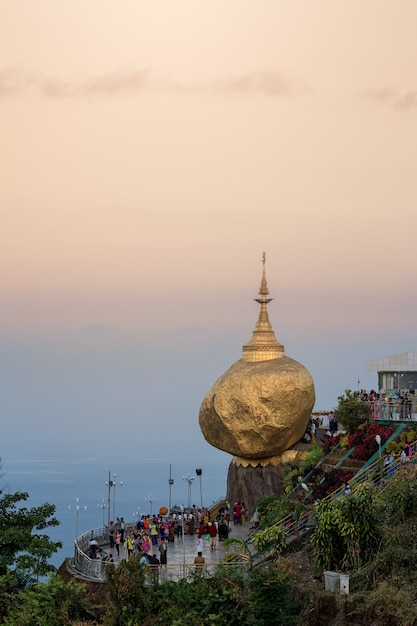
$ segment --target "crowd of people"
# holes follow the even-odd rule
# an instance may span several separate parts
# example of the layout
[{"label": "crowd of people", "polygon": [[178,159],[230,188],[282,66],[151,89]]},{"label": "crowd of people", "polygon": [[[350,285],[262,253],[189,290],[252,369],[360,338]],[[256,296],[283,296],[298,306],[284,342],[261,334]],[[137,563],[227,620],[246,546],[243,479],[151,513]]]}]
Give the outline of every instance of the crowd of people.
[{"label": "crowd of people", "polygon": [[[230,505],[226,504],[220,510],[216,518],[211,520],[208,509],[192,508],[189,513],[184,512],[161,515],[142,515],[141,519],[133,526],[126,524],[123,517],[117,518],[116,522],[110,521],[108,529],[109,553],[100,548],[97,541],[90,542],[90,550],[88,555],[91,560],[109,563],[114,561],[114,551],[120,558],[122,546],[124,549],[123,556],[130,560],[138,560],[141,565],[147,565],[153,580],[158,580],[160,573],[167,564],[168,560],[168,544],[174,542],[181,537],[183,533],[187,535],[196,536],[197,542],[196,548],[195,567],[198,573],[204,566],[205,560],[203,556],[203,539],[211,551],[216,551],[219,542],[227,539],[231,530],[231,518]],[[244,503],[236,502],[233,508],[233,522],[236,526],[245,523],[246,509]]]},{"label": "crowd of people", "polygon": [[413,419],[413,408],[414,390],[406,391],[396,391],[392,393],[387,393],[383,389],[377,392],[373,388],[369,393],[365,390],[361,389],[359,393],[359,398],[363,401],[369,403],[371,408],[371,417],[375,419],[390,419],[409,420]]}]

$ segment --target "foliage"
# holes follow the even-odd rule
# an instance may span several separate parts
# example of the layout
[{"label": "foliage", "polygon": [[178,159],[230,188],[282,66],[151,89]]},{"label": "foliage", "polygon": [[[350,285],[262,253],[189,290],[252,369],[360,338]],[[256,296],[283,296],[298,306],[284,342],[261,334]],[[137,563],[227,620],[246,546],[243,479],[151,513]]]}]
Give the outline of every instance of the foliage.
[{"label": "foliage", "polygon": [[319,443],[316,443],[309,452],[303,459],[300,464],[300,469],[304,472],[308,472],[317,465],[324,456],[323,452],[322,447]]},{"label": "foliage", "polygon": [[285,473],[284,480],[284,485],[285,493],[289,494],[301,481],[320,461],[324,455],[322,445],[318,443],[316,443],[302,460],[294,467],[293,463],[290,470]]},{"label": "foliage", "polygon": [[417,432],[413,429],[407,432],[407,437],[406,441],[411,444],[417,440]]},{"label": "foliage", "polygon": [[148,617],[148,623],[157,626],[181,626],[185,624],[192,624],[196,626],[221,626],[225,624],[232,626],[237,626],[245,623],[245,608],[246,584],[242,572],[229,568],[223,569],[208,578],[200,576],[193,576],[191,581],[183,580],[177,583],[167,582],[157,587],[152,590],[152,607]]},{"label": "foliage", "polygon": [[48,559],[62,546],[62,542],[52,542],[48,536],[41,531],[60,524],[54,516],[56,506],[46,503],[36,507],[28,508],[18,504],[22,501],[26,501],[30,495],[25,492],[17,492],[13,494],[6,494],[0,491],[0,577],[13,573],[14,582],[8,577],[12,585],[21,587],[32,584],[40,577],[45,576],[56,569],[48,563]]},{"label": "foliage", "polygon": [[384,518],[392,524],[400,523],[417,516],[417,467],[408,464],[407,467],[402,471],[397,472],[387,483],[384,489],[379,495]]},{"label": "foliage", "polygon": [[322,499],[339,489],[345,482],[349,482],[354,476],[354,472],[352,471],[341,468],[334,468],[324,474],[321,481],[313,485],[311,498],[313,501]]},{"label": "foliage", "polygon": [[381,436],[381,444],[382,446],[394,432],[394,427],[386,427],[374,422],[368,425],[364,425],[360,430],[358,429],[348,436],[350,447],[354,447],[355,449],[352,454],[352,458],[365,461],[378,451],[379,446],[376,440],[376,435]]},{"label": "foliage", "polygon": [[340,448],[343,449],[347,449],[349,446],[349,440],[347,435],[340,437]]},{"label": "foliage", "polygon": [[[376,422],[370,423],[363,423],[355,428],[347,435],[339,435],[329,439],[323,443],[323,452],[326,454],[340,442],[341,448],[356,448],[352,453],[352,458],[365,461],[369,459],[374,453],[378,451],[378,445],[375,438],[377,434],[380,434],[382,446],[394,432],[394,428],[390,426],[388,427],[381,425]],[[404,433],[405,441],[408,436]]]},{"label": "foliage", "polygon": [[337,447],[341,440],[341,439],[345,437],[341,434],[330,438],[324,441],[322,445],[323,454],[326,455],[328,454]]},{"label": "foliage", "polygon": [[2,623],[6,626],[69,626],[75,620],[85,620],[94,618],[94,610],[89,601],[83,597],[84,587],[74,582],[66,583],[56,575],[45,583],[39,583],[30,589],[21,590],[13,599],[7,615]]},{"label": "foliage", "polygon": [[311,541],[317,566],[322,569],[336,569],[344,571],[353,568],[358,568],[364,563],[375,553],[381,539],[381,530],[378,518],[378,511],[372,487],[365,483],[358,486],[356,490],[347,496],[342,496],[328,500],[319,501],[316,505],[316,527],[311,537]]},{"label": "foliage", "polygon": [[273,525],[276,521],[281,519],[287,515],[292,510],[292,506],[289,498],[285,495],[278,496],[274,495],[268,495],[260,499],[257,503],[257,508],[259,516],[260,527],[267,527]]},{"label": "foliage", "polygon": [[253,537],[256,548],[260,553],[270,550],[271,556],[274,561],[276,561],[279,555],[283,552],[286,547],[286,540],[284,528],[280,525],[276,525],[262,530],[258,530]]},{"label": "foliage", "polygon": [[[213,575],[207,577],[194,575],[178,582],[167,581],[155,586],[146,586],[141,580],[136,567],[124,567],[122,575],[123,583],[116,582],[119,575],[116,569],[110,579],[112,609],[106,619],[106,625],[138,626],[145,623],[150,626],[181,626],[186,623],[195,626],[260,626],[273,624],[289,626],[294,623],[294,618],[300,607],[291,600],[291,590],[287,577],[275,567],[271,568],[252,570],[248,573],[231,567],[219,567]],[[126,591],[131,588],[133,593],[135,585],[139,586],[140,590],[135,599],[126,605]],[[121,596],[114,593],[122,590]],[[127,582],[126,577],[132,578]]]},{"label": "foliage", "polygon": [[136,560],[131,561],[122,561],[117,568],[111,567],[107,567],[107,585],[109,597],[109,610],[106,619],[106,624],[110,624],[113,626],[125,626],[128,624],[140,624],[142,619],[146,616],[147,612],[148,598],[145,587],[146,571],[145,567]]},{"label": "foliage", "polygon": [[334,412],[335,419],[344,426],[347,430],[352,431],[360,424],[369,420],[371,412],[369,404],[364,402],[358,397],[354,395],[350,389],[346,389],[344,395],[338,397],[338,406]]},{"label": "foliage", "polygon": [[266,569],[259,569],[252,572],[249,582],[250,595],[247,602],[246,619],[247,626],[269,626],[272,624],[279,626],[289,626],[295,623],[295,617],[302,606],[291,600],[290,587],[288,579],[286,575],[275,568],[271,567]]},{"label": "foliage", "polygon": [[230,537],[223,541],[223,546],[227,549],[231,547],[238,551],[233,551],[227,555],[226,560],[229,561],[236,561],[240,555],[243,555],[248,562],[250,563],[252,559],[252,555],[247,542],[245,539],[237,537]]},{"label": "foliage", "polygon": [[[408,465],[398,471],[394,475],[377,495],[379,522],[381,529],[381,541],[378,549],[367,562],[358,571],[353,573],[352,582],[356,588],[374,590],[374,598],[381,600],[381,590],[383,590],[384,606],[394,606],[396,611],[402,603],[398,601],[399,596],[411,594],[414,602],[417,579],[417,572],[415,565],[417,558],[417,544],[416,540],[417,518],[417,469],[412,465]],[[404,620],[400,623],[413,623]]]}]

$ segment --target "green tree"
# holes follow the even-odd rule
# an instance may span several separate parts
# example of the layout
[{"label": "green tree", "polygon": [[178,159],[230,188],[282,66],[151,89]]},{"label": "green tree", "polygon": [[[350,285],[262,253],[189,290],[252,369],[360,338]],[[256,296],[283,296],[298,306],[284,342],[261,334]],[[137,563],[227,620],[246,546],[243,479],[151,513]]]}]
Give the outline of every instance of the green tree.
[{"label": "green tree", "polygon": [[0,577],[7,577],[8,583],[17,586],[31,585],[41,577],[49,574],[56,569],[48,563],[48,559],[62,546],[62,542],[53,542],[44,531],[48,528],[56,526],[60,523],[54,516],[55,506],[47,503],[34,507],[28,508],[20,504],[30,497],[27,492],[17,492],[13,494],[7,494],[0,490]]},{"label": "green tree", "polygon": [[295,619],[301,608],[301,603],[295,602],[291,599],[291,587],[288,579],[285,573],[279,571],[274,567],[260,568],[252,571],[248,582],[250,591],[245,612],[248,626],[269,626],[272,624],[279,626],[289,626],[295,623]]},{"label": "green tree", "polygon": [[109,598],[109,609],[106,620],[106,624],[113,626],[125,626],[128,624],[140,624],[149,612],[149,606],[150,598],[145,585],[147,569],[136,560],[132,561],[124,561],[119,564],[117,568],[113,567],[108,567],[107,572],[107,586]]},{"label": "green tree", "polygon": [[338,397],[338,406],[334,412],[335,419],[339,422],[349,431],[355,430],[360,424],[369,420],[371,411],[370,405],[354,395],[350,389],[346,389],[344,395]]},{"label": "green tree", "polygon": [[352,568],[357,569],[370,558],[377,550],[381,537],[381,527],[378,517],[378,508],[373,488],[368,483],[362,483],[351,494],[334,499],[322,500],[317,503],[316,520],[316,527],[311,538],[311,542],[317,566],[321,569],[338,569],[344,571]]}]

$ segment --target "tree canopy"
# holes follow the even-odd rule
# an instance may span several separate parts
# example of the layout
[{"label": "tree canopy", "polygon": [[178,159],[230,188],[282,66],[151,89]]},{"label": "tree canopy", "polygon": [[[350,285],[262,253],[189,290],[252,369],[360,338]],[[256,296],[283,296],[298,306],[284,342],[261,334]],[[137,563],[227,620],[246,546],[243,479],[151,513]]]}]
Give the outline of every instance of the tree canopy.
[{"label": "tree canopy", "polygon": [[53,542],[45,532],[49,528],[56,526],[60,523],[54,516],[55,506],[47,503],[34,507],[27,507],[22,504],[28,500],[29,494],[25,492],[5,493],[0,489],[0,577],[8,576],[10,581],[19,586],[30,585],[41,577],[45,576],[56,569],[48,563],[48,559],[62,546],[62,542]]},{"label": "tree canopy", "polygon": [[371,410],[369,404],[361,400],[358,396],[354,395],[350,389],[346,389],[344,395],[338,397],[338,406],[334,412],[335,417],[338,422],[342,423],[345,428],[350,431],[355,429],[363,422],[367,421],[370,417]]}]

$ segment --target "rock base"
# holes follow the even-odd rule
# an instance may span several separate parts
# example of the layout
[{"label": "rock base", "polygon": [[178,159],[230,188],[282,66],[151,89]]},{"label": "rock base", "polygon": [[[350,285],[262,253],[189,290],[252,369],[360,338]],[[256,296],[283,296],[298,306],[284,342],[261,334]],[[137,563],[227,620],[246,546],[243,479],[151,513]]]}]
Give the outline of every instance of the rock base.
[{"label": "rock base", "polygon": [[246,466],[238,465],[232,461],[229,466],[227,481],[227,497],[232,509],[234,502],[238,501],[245,504],[250,519],[255,511],[257,501],[261,498],[268,495],[279,495],[283,493],[283,474],[281,465],[273,465],[271,464],[264,466],[260,464],[254,467],[250,465]]}]

